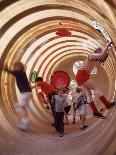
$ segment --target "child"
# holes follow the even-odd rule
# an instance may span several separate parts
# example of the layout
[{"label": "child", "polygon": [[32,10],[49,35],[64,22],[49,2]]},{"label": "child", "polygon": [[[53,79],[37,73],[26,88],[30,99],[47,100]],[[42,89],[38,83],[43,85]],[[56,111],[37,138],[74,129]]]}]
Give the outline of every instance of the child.
[{"label": "child", "polygon": [[93,69],[96,65],[98,63],[104,63],[108,55],[108,53],[111,49],[111,43],[112,42],[108,43],[106,47],[104,49],[100,48],[96,49],[94,53],[89,54],[87,59],[85,60],[83,65],[78,71],[76,76],[76,80],[79,86],[85,91],[87,98],[89,104],[93,112],[93,115],[96,117],[105,119],[103,118],[105,118],[97,109],[94,103],[94,99],[93,101],[91,90],[94,90],[95,94],[96,97],[100,97],[99,98],[103,103],[106,107],[108,109],[112,108],[116,103],[115,102],[111,102],[111,103],[106,99],[102,92],[98,89],[96,85],[92,80],[90,77],[90,74]]},{"label": "child", "polygon": [[32,93],[31,87],[30,86],[25,72],[24,71],[24,65],[20,62],[16,61],[18,62],[16,62],[12,65],[12,69],[9,70],[7,66],[3,68],[3,70],[10,74],[11,74],[15,77],[17,86],[21,94],[20,95],[19,101],[16,105],[15,109],[18,114],[20,118],[20,121],[18,125],[16,126],[20,129],[24,131],[26,131],[29,127],[30,122],[27,109],[27,105],[29,104],[29,101],[31,97]]},{"label": "child", "polygon": [[77,108],[79,112],[80,116],[80,128],[81,130],[85,130],[88,126],[86,125],[86,121],[87,107],[86,106],[87,102],[87,98],[84,93],[81,89],[78,89],[79,96],[77,100]]},{"label": "child", "polygon": [[56,89],[50,84],[48,84],[45,80],[44,82],[42,77],[37,77],[36,80],[36,85],[33,87],[31,88],[39,87],[40,88],[42,92],[44,92],[48,99],[51,107],[52,114],[54,119],[54,123],[52,123],[52,126],[56,125],[55,124],[55,118],[54,109],[54,105],[52,103],[52,98],[56,93]]},{"label": "child", "polygon": [[72,100],[72,96],[68,93],[71,91],[67,88],[68,89],[65,89],[66,100],[66,104],[64,108],[65,113],[64,111],[64,113],[66,122],[65,124],[69,124],[69,122],[68,118],[69,112],[71,108]]},{"label": "child", "polygon": [[59,133],[59,136],[62,137],[64,133],[64,121],[63,123],[64,119],[64,106],[66,103],[65,104],[66,100],[66,97],[64,93],[64,90],[63,89],[59,89],[57,93],[59,93],[53,97],[53,101],[55,106],[54,105],[55,117],[55,125],[56,129]]},{"label": "child", "polygon": [[77,100],[79,97],[80,89],[78,88],[77,87],[76,91],[77,92],[72,95],[73,97],[73,119],[72,124],[75,124],[75,120],[77,108]]}]

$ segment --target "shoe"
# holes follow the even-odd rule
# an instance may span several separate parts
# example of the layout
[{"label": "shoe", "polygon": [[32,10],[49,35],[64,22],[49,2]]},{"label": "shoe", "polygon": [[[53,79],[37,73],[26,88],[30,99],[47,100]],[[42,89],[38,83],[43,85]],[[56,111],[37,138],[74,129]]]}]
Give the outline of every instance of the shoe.
[{"label": "shoe", "polygon": [[83,130],[87,129],[83,126],[79,128],[81,129],[79,130]]},{"label": "shoe", "polygon": [[101,114],[102,113],[96,112],[92,114],[94,115],[94,116],[98,118],[105,119],[107,118]]},{"label": "shoe", "polygon": [[29,124],[25,124],[21,122],[17,125],[17,128],[23,131],[27,131],[29,127]]},{"label": "shoe", "polygon": [[63,133],[59,133],[59,137],[63,137],[64,134]]},{"label": "shoe", "polygon": [[101,112],[105,109],[103,108],[101,108],[100,111]]},{"label": "shoe", "polygon": [[21,130],[25,131],[29,129],[30,121],[28,117],[24,118],[25,117],[21,118],[21,119],[18,125],[17,124],[17,128],[19,128]]},{"label": "shoe", "polygon": [[88,125],[83,125],[84,128],[88,128]]},{"label": "shoe", "polygon": [[116,102],[112,102],[107,106],[106,107],[108,110],[112,108],[112,107],[116,105]]},{"label": "shoe", "polygon": [[45,108],[49,110],[51,108],[49,106],[45,106],[47,107]]}]

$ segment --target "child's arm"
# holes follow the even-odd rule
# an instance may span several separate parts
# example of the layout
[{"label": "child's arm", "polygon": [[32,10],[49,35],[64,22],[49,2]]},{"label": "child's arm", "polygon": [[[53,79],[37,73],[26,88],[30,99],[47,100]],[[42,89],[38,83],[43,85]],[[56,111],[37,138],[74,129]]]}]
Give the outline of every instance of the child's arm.
[{"label": "child's arm", "polygon": [[77,109],[76,104],[73,99],[73,110],[75,111]]},{"label": "child's arm", "polygon": [[109,42],[106,46],[102,51],[101,53],[93,53],[89,55],[89,60],[101,60],[102,59],[108,54],[109,50],[108,50],[110,47],[112,43],[113,42]]},{"label": "child's arm", "polygon": [[30,87],[32,88],[31,89],[37,88],[37,86],[35,85]]},{"label": "child's arm", "polygon": [[33,86],[31,86],[31,89],[37,89],[35,88],[41,89],[41,87],[36,84]]}]

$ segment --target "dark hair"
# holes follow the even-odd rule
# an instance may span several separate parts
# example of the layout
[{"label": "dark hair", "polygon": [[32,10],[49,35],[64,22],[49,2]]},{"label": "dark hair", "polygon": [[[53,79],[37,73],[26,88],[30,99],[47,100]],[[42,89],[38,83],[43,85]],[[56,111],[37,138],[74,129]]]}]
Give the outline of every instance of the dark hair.
[{"label": "dark hair", "polygon": [[69,88],[65,88],[65,91],[69,91],[70,89]]},{"label": "dark hair", "polygon": [[102,52],[102,48],[98,48],[93,52],[96,53],[101,53]]},{"label": "dark hair", "polygon": [[82,91],[81,88],[77,88],[76,91],[78,93],[80,93]]},{"label": "dark hair", "polygon": [[65,93],[65,89],[61,87],[62,88],[58,88],[57,90],[57,94],[59,91],[63,91],[61,92]]},{"label": "dark hair", "polygon": [[13,69],[14,70],[18,70],[23,71],[24,70],[24,66],[21,62],[18,61],[14,62]]},{"label": "dark hair", "polygon": [[37,77],[35,81],[35,82],[42,81],[43,81],[43,78],[41,77]]}]

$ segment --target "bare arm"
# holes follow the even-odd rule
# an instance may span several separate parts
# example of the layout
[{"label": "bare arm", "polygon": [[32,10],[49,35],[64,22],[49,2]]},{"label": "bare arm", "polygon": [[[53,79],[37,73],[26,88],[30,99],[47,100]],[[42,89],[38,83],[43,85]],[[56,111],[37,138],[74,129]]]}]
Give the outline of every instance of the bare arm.
[{"label": "bare arm", "polygon": [[31,89],[41,88],[40,89],[42,88],[40,87],[36,84],[33,86],[31,86]]},{"label": "bare arm", "polygon": [[108,50],[112,43],[113,42],[109,42],[105,48],[103,49],[101,53],[93,53],[89,55],[89,60],[101,60],[102,59],[108,54],[109,50]]}]

